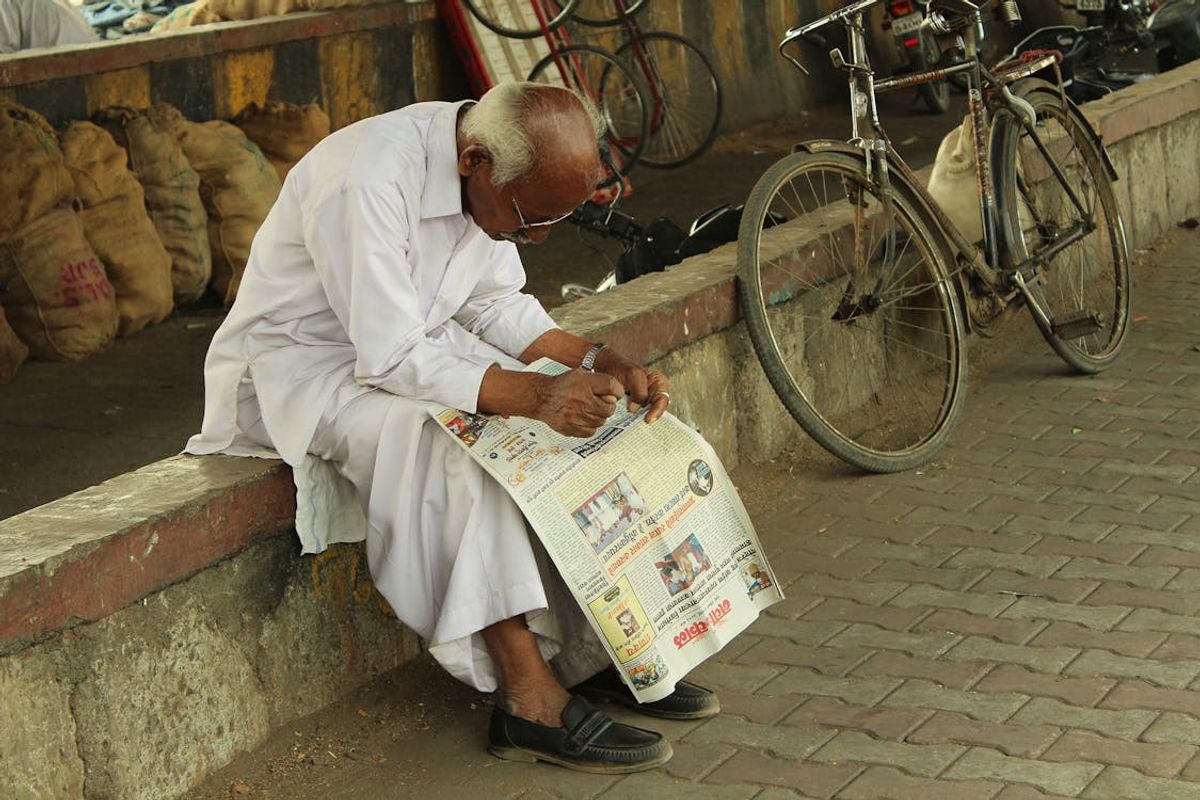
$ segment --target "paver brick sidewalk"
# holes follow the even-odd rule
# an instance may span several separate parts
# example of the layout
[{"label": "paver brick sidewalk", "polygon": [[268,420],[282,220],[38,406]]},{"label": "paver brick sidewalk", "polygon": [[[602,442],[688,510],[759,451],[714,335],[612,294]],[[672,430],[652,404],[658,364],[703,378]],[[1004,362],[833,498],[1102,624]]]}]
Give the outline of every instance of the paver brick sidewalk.
[{"label": "paver brick sidewalk", "polygon": [[[677,755],[663,770],[618,779],[497,761],[482,752],[485,709],[456,689],[458,710],[426,721],[443,734],[436,743],[408,735],[396,758],[370,776],[350,770],[331,775],[320,797],[360,796],[396,781],[423,796],[467,797],[872,798],[1016,800],[1030,797],[1200,799],[1200,364],[1200,233],[1177,231],[1152,254],[1154,265],[1137,271],[1134,330],[1123,360],[1099,377],[1072,376],[1021,318],[1001,332],[1019,353],[977,378],[962,423],[945,455],[927,468],[894,476],[856,475],[827,460],[812,465],[786,461],[739,473],[745,497],[788,597],[694,676],[721,691],[724,714],[705,723],[651,722],[673,739]],[[637,725],[647,719],[617,713]]]},{"label": "paver brick sidewalk", "polygon": [[[1200,792],[1200,442],[1200,234],[1178,232],[1150,255],[1154,265],[1137,272],[1134,330],[1122,361],[1099,377],[1072,376],[1018,319],[1001,336],[1016,336],[1025,352],[979,377],[951,446],[935,465],[897,476],[795,475],[794,489],[746,493],[788,598],[696,677],[721,689],[726,714],[688,731],[678,740],[670,774],[698,781],[694,797],[721,785],[730,797],[899,798],[1198,798]],[[662,775],[627,777],[608,790],[613,797],[666,788]]]}]

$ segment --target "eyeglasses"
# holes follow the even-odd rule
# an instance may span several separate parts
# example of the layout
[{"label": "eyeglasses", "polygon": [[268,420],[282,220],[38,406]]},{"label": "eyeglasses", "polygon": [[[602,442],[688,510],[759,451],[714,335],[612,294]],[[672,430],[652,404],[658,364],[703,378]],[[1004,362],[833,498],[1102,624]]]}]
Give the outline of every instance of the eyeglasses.
[{"label": "eyeglasses", "polygon": [[517,202],[515,196],[512,196],[512,203],[521,224],[521,229],[549,226],[562,221],[571,216],[575,209],[560,216],[547,220],[531,222],[527,222]]}]

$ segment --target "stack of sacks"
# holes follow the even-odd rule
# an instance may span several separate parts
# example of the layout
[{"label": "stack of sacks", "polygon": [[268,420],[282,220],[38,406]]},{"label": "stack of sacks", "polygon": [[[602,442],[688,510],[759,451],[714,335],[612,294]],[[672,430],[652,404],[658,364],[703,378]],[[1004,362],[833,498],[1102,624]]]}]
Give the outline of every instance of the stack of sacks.
[{"label": "stack of sacks", "polygon": [[226,305],[232,304],[246,266],[253,237],[277,198],[281,186],[278,176],[256,145],[249,141],[239,128],[227,122],[213,121],[201,124],[178,120],[176,127],[184,154],[200,177],[200,193],[207,212],[213,271],[212,286],[223,298]]},{"label": "stack of sacks", "polygon": [[[0,105],[0,240],[0,303],[12,329],[38,358],[79,360],[107,345],[117,332],[117,313],[113,289],[98,258],[85,238],[82,224],[73,206],[74,182],[67,170],[53,129],[36,113],[19,105]],[[9,373],[17,366],[10,346],[6,351],[4,372]]]},{"label": "stack of sacks", "polygon": [[208,238],[206,213],[199,192],[199,176],[190,165],[175,136],[183,117],[171,105],[158,104],[146,112],[116,106],[102,112],[94,117],[128,153],[129,165],[144,190],[146,209],[161,241],[171,259],[171,279],[175,303],[182,304],[196,300],[203,295],[211,276],[211,252]]},{"label": "stack of sacks", "polygon": [[71,124],[60,137],[65,163],[73,178],[86,238],[103,264],[116,295],[119,335],[129,335],[166,318],[174,308],[171,276],[171,260],[146,211],[142,186],[127,166],[127,154],[104,129],[90,122],[80,121]]},{"label": "stack of sacks", "polygon": [[268,101],[261,107],[252,102],[238,117],[236,122],[248,138],[257,145],[274,168],[282,182],[293,165],[317,143],[330,134],[331,124],[328,116],[319,105],[311,104],[304,106],[277,101]]},{"label": "stack of sacks", "polygon": [[392,0],[196,0],[191,3],[176,8],[164,18],[158,21],[151,30],[156,33],[220,21],[251,20],[297,12],[328,10],[346,7],[374,5]]}]

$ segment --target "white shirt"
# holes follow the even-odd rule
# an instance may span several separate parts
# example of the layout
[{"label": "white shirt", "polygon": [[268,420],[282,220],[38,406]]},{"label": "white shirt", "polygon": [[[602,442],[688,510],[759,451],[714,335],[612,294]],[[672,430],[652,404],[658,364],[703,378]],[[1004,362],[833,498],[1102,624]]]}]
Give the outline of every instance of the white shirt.
[{"label": "white shirt", "polygon": [[188,453],[256,454],[234,440],[249,427],[237,414],[256,404],[277,451],[293,467],[303,460],[324,407],[350,375],[363,393],[375,387],[413,400],[434,402],[474,412],[483,375],[494,361],[481,341],[515,357],[555,324],[537,301],[521,291],[526,278],[514,244],[491,240],[464,212],[457,163],[456,118],[463,103],[429,102],[363,120],[329,135],[292,169],[273,208],[256,235],[236,301],[214,339],[205,362],[206,402],[202,431],[188,443]]},{"label": "white shirt", "polygon": [[94,32],[77,10],[55,0],[0,0],[0,54],[14,53],[21,50],[91,42],[97,40]]}]

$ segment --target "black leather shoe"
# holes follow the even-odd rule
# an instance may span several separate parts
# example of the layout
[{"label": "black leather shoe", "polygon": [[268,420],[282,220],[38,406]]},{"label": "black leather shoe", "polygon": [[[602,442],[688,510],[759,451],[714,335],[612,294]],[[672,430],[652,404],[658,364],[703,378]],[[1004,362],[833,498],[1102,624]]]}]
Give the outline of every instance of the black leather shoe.
[{"label": "black leather shoe", "polygon": [[652,769],[667,762],[673,754],[672,747],[659,733],[616,722],[580,696],[573,696],[562,712],[563,727],[553,728],[515,716],[497,707],[493,711],[489,726],[489,752],[503,759],[528,762],[545,761],[578,771],[607,774],[624,774]]},{"label": "black leather shoe", "polygon": [[720,705],[716,694],[708,689],[684,680],[678,681],[672,694],[660,700],[648,703],[640,703],[613,669],[606,669],[569,690],[596,702],[613,702],[650,716],[671,719],[700,719],[715,716],[720,712]]}]

